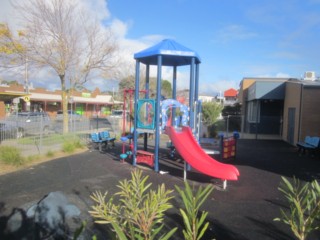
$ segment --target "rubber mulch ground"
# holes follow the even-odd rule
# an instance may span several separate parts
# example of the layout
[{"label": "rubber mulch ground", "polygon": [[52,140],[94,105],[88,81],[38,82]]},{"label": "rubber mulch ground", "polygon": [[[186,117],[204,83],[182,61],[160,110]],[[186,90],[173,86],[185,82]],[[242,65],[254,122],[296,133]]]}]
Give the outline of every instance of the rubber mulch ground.
[{"label": "rubber mulch ground", "polygon": [[[303,181],[309,181],[313,179],[320,179],[320,160],[319,156],[312,157],[308,155],[299,156],[297,149],[282,141],[260,140],[245,140],[239,139],[237,146],[237,158],[229,162],[237,166],[240,172],[239,181],[229,182],[226,190],[221,189],[221,181],[207,177],[194,171],[188,172],[188,178],[195,186],[210,184],[214,184],[216,188],[201,209],[209,212],[207,219],[211,224],[203,239],[232,240],[255,240],[294,239],[289,227],[282,223],[273,221],[273,219],[280,216],[280,208],[287,209],[288,204],[278,188],[282,175],[292,180],[293,176]],[[16,209],[24,210],[50,192],[61,191],[82,211],[82,217],[90,223],[90,217],[87,212],[92,204],[90,196],[95,190],[108,191],[111,195],[118,190],[116,186],[119,180],[130,178],[130,172],[134,168],[130,163],[119,163],[119,155],[121,151],[120,143],[114,149],[101,153],[96,150],[89,150],[84,153],[54,160],[16,172],[0,176],[0,239],[4,239],[9,236],[6,231],[8,220]],[[164,182],[167,188],[174,189],[176,185],[183,187],[183,163],[179,160],[170,160],[167,156],[167,149],[162,149],[159,154],[160,162],[160,170],[168,172],[167,174],[160,174],[145,166],[139,166],[149,178],[155,187]],[[179,230],[172,239],[183,239],[182,231],[183,224],[177,208],[182,207],[180,198],[176,197],[171,201],[175,208],[166,213],[166,226],[178,226]],[[104,231],[104,226],[98,226],[92,223],[87,226],[95,229],[91,232],[99,235],[98,239],[109,239]],[[309,239],[320,239],[320,232],[314,232]],[[25,233],[20,228],[21,232],[16,234],[16,239],[21,239]]]}]

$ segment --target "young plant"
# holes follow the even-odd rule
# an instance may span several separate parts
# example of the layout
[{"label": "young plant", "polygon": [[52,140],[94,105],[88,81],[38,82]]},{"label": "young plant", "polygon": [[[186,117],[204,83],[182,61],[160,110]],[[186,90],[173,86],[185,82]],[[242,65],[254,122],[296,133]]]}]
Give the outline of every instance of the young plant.
[{"label": "young plant", "polygon": [[288,214],[283,210],[281,208],[281,218],[273,219],[276,221],[281,221],[286,224],[290,226],[292,231],[296,237],[300,240],[305,240],[311,232],[320,228],[319,224],[320,216],[320,187],[317,181],[315,180],[310,183],[307,183],[303,186],[300,185],[300,181],[294,178],[292,185],[285,177],[281,177],[283,181],[278,189],[284,194],[289,204],[290,210]]},{"label": "young plant", "polygon": [[199,219],[198,217],[201,205],[205,202],[208,197],[213,190],[213,188],[211,185],[207,185],[205,188],[199,187],[197,191],[191,188],[188,182],[186,180],[185,185],[185,189],[181,190],[177,185],[176,188],[182,198],[185,209],[180,208],[180,212],[182,216],[185,227],[183,231],[184,238],[187,240],[197,240],[201,239],[207,229],[209,225],[209,222],[205,222],[208,212],[203,211]]},{"label": "young plant", "polygon": [[94,221],[99,224],[110,224],[113,230],[116,234],[118,238],[123,240],[128,239],[141,239],[145,240],[158,239],[169,239],[178,228],[174,228],[168,232],[160,235],[163,228],[164,213],[173,206],[168,202],[172,198],[170,195],[173,190],[166,190],[164,184],[158,187],[157,191],[151,190],[151,183],[147,184],[148,176],[143,177],[141,170],[135,170],[131,173],[132,179],[120,181],[118,187],[121,190],[114,195],[120,198],[116,200],[118,204],[115,203],[116,199],[112,196],[107,203],[106,201],[107,193],[103,194],[99,191],[92,194],[91,197],[96,203],[89,212],[96,220]]},{"label": "young plant", "polygon": [[19,166],[23,165],[26,161],[26,159],[22,156],[20,151],[18,148],[11,146],[1,146],[0,149],[0,161],[6,164],[17,166]]}]

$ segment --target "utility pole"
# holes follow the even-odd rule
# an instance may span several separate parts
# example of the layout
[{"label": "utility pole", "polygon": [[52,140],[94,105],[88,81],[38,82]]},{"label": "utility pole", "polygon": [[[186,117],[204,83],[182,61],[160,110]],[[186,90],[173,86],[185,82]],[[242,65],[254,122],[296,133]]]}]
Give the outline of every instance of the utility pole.
[{"label": "utility pole", "polygon": [[[25,84],[25,89],[24,89],[26,94],[29,94],[29,89],[28,74],[28,58],[29,57],[25,56],[25,82],[24,86]],[[30,101],[29,101],[25,103],[25,109],[26,111],[30,111]]]}]

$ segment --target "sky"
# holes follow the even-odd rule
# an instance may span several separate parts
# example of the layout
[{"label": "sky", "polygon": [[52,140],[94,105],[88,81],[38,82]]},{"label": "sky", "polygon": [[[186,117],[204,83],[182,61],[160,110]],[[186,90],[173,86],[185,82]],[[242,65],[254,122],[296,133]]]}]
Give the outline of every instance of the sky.
[{"label": "sky", "polygon": [[[303,76],[305,71],[315,71],[318,77],[320,66],[320,0],[230,0],[226,1],[214,0],[161,0],[156,1],[144,0],[76,0],[82,3],[95,16],[99,18],[104,26],[111,26],[117,37],[123,60],[129,65],[134,66],[133,54],[169,38],[197,52],[201,59],[199,81],[199,91],[203,94],[212,95],[230,88],[238,89],[240,81],[245,77],[288,77],[299,78]],[[8,21],[14,24],[15,20],[11,16],[12,8],[7,0],[0,0],[1,5],[0,14],[0,21]],[[189,84],[189,69],[184,68],[178,69],[178,88],[187,88]],[[102,79],[95,79],[89,84],[107,90],[116,87],[116,83]],[[170,81],[172,77],[171,69],[163,69],[163,78]],[[56,83],[46,84],[53,88],[60,82],[56,79]],[[32,81],[39,82],[39,76],[34,75]],[[155,74],[155,70],[151,72]]]}]

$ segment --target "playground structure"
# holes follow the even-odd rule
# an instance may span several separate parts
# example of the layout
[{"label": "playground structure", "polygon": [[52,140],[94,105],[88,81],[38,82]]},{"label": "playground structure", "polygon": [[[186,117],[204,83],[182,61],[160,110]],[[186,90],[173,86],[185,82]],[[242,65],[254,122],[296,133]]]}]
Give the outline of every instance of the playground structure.
[{"label": "playground structure", "polygon": [[221,148],[220,159],[222,160],[235,159],[236,157],[236,148],[237,144],[236,144],[238,137],[239,139],[239,133],[234,131],[233,136],[229,137],[224,137],[224,136],[222,133],[220,136],[220,150]]},{"label": "playground structure", "polygon": [[[132,97],[135,91],[134,89],[125,89],[123,96],[124,101],[123,108],[122,136],[120,139],[122,142],[122,154],[120,154],[120,158],[122,162],[127,158],[132,156],[132,152],[134,147],[132,140],[133,136],[133,128],[131,122],[131,117],[133,108],[132,105]],[[141,102],[138,106],[138,112],[142,112],[141,106],[145,103],[148,113],[147,124],[140,120],[138,123],[139,127],[141,126],[145,128],[149,128],[154,129],[154,117],[150,115],[154,109],[154,100],[138,100]],[[154,155],[149,152],[141,150],[137,150],[136,155],[136,163],[144,163],[152,167],[154,166]],[[144,148],[147,151],[147,142],[145,137]],[[138,92],[146,94],[148,92],[145,90],[141,90]],[[126,147],[127,143],[130,149],[126,152]],[[129,106],[127,111],[127,101]],[[141,133],[136,133],[139,135]],[[148,133],[144,133],[145,135]]]},{"label": "playground structure", "polygon": [[[187,169],[191,167],[207,175],[224,180],[238,180],[239,172],[233,165],[221,163],[215,160],[205,153],[200,146],[199,142],[201,103],[198,99],[199,72],[200,58],[195,52],[179,44],[172,40],[164,40],[158,44],[135,54],[134,57],[136,61],[136,70],[134,96],[134,109],[133,144],[131,145],[132,161],[134,166],[138,163],[145,163],[153,167],[155,171],[159,172],[159,156],[160,134],[165,133],[169,136],[174,146],[182,157],[188,163],[185,168],[185,174]],[[189,99],[188,106],[181,104],[177,99],[177,68],[180,66],[186,66],[190,65]],[[161,92],[162,66],[172,67],[172,97],[161,102]],[[149,99],[149,92],[150,65],[157,66],[157,78],[156,95],[155,99]],[[145,95],[143,99],[139,98],[140,88],[140,64],[146,64],[145,87]],[[147,148],[148,144],[147,133],[154,133],[154,152],[150,153]],[[138,150],[138,134],[144,134],[144,150]],[[125,154],[125,149],[122,153]]]}]

